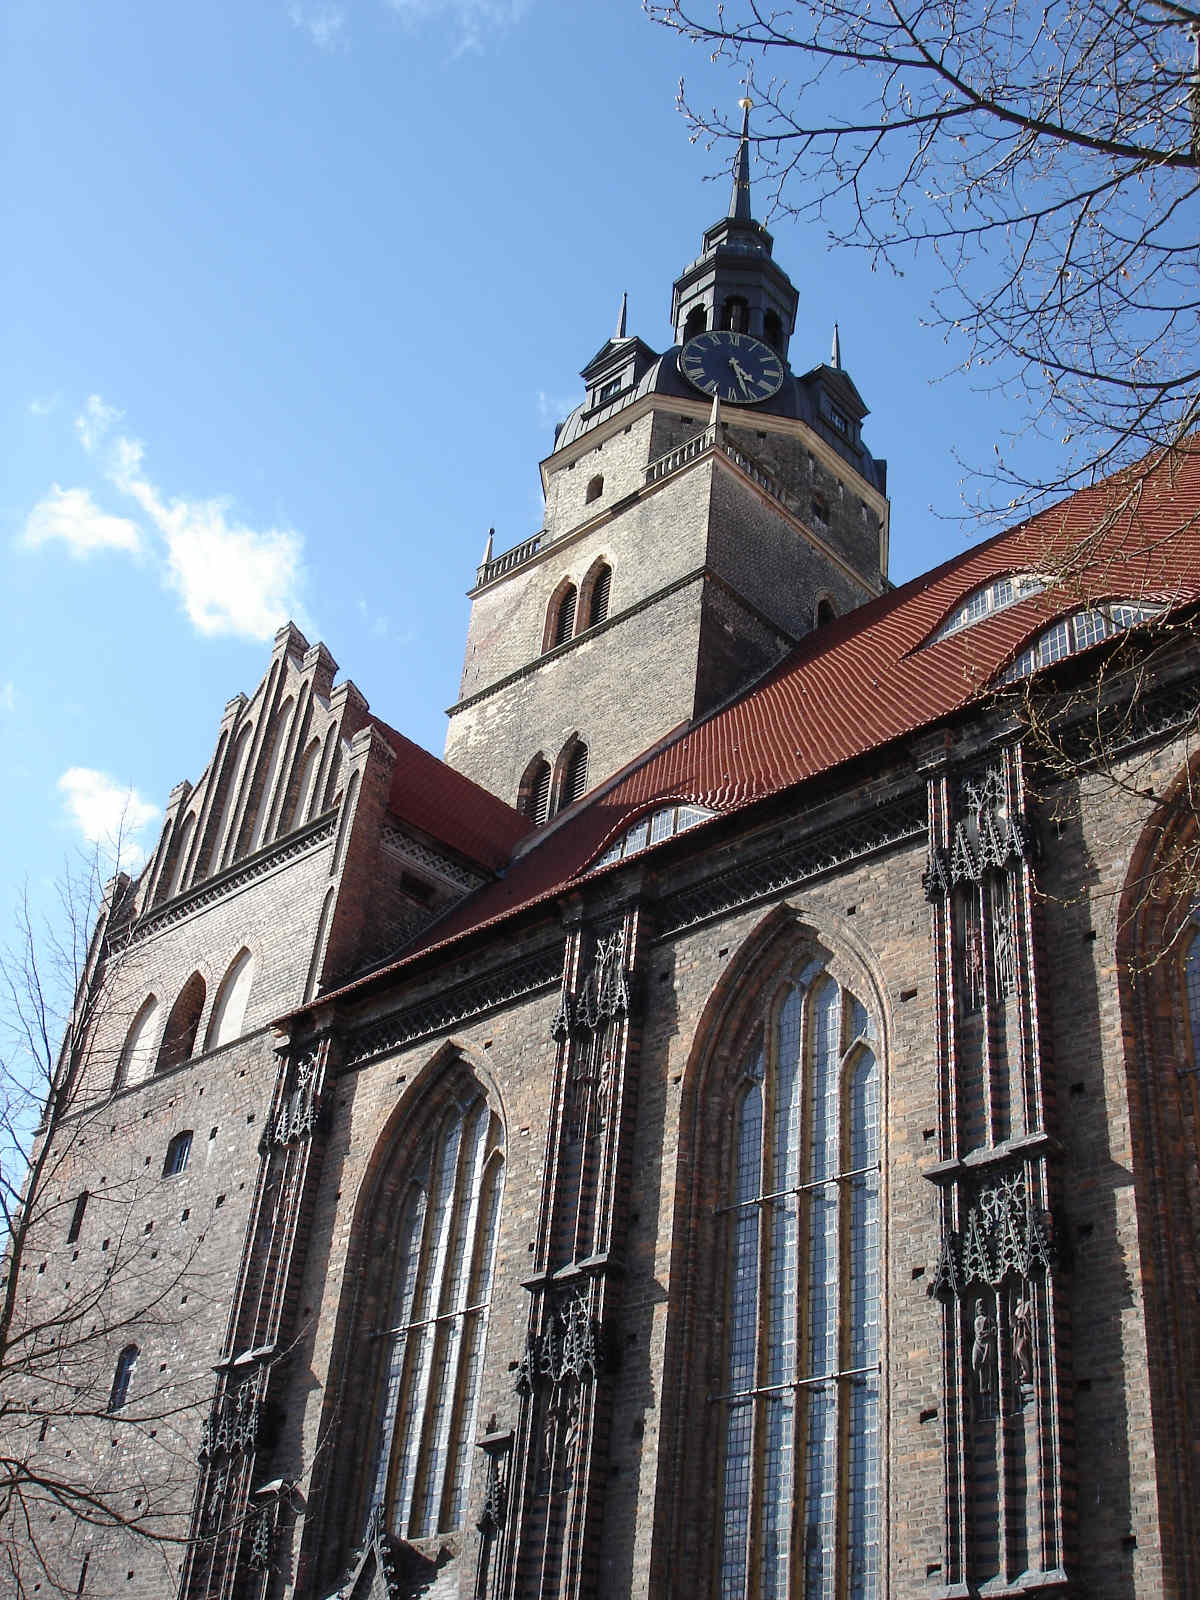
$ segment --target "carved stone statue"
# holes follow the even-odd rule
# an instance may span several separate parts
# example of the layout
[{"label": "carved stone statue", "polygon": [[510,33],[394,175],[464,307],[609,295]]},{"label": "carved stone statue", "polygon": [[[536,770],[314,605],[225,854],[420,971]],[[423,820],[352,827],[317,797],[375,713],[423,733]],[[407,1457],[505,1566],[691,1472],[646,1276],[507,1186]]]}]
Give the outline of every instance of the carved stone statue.
[{"label": "carved stone statue", "polygon": [[1032,1307],[1027,1297],[1019,1296],[1014,1305],[1012,1314],[1013,1336],[1013,1348],[1019,1382],[1023,1388],[1032,1387],[1033,1379],[1031,1324]]},{"label": "carved stone statue", "polygon": [[977,1394],[984,1399],[991,1399],[994,1383],[994,1361],[996,1338],[996,1325],[987,1314],[984,1303],[981,1299],[977,1304],[977,1311],[974,1321],[974,1336],[971,1354],[971,1363]]}]

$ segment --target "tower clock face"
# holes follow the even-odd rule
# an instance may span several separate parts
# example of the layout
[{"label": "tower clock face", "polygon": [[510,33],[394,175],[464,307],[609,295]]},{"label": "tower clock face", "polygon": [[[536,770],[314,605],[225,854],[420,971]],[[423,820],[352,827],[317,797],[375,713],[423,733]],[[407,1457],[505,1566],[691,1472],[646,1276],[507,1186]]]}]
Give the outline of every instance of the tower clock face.
[{"label": "tower clock face", "polygon": [[725,330],[709,330],[692,337],[680,352],[679,365],[686,379],[697,388],[724,401],[739,404],[752,404],[768,399],[778,391],[783,381],[784,367],[779,355],[767,345],[747,334]]}]

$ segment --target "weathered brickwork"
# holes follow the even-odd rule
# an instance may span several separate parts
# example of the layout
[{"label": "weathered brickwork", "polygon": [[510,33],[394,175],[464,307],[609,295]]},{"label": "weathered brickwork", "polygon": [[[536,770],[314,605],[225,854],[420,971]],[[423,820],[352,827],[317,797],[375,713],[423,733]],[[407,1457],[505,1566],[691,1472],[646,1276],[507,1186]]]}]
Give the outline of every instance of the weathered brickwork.
[{"label": "weathered brickwork", "polygon": [[[884,588],[888,531],[882,467],[820,419],[728,408],[717,434],[704,403],[660,386],[577,417],[548,461],[545,542],[481,569],[445,767],[412,751],[294,628],[282,629],[262,685],[229,703],[208,771],[173,793],[160,846],[136,886],[117,885],[107,955],[115,999],[95,1036],[84,1096],[55,1130],[55,1202],[21,1267],[20,1292],[34,1315],[100,1284],[107,1320],[78,1370],[92,1415],[49,1429],[39,1448],[163,1513],[166,1547],[98,1536],[80,1594],[141,1600],[673,1600],[787,1593],[787,1600],[967,1600],[974,1595],[1183,1600],[1200,1591],[1200,1070],[1200,948],[1187,874],[1195,811],[1146,798],[1192,782],[1188,727],[1200,671],[1187,647],[1141,695],[1105,770],[1055,778],[1039,766],[1010,704],[967,696],[801,778],[784,778],[796,717],[865,723],[891,691],[865,671],[800,680],[853,634],[852,612]],[[611,815],[572,858],[589,803],[540,834],[509,811],[537,754],[554,768],[553,810],[573,739],[589,745],[589,789],[755,679],[797,642],[798,710],[755,690],[668,747],[693,759]],[[584,594],[601,561],[612,570],[607,616],[556,645],[547,630],[567,584]],[[883,620],[928,631],[935,609],[917,586]],[[139,1345],[127,1403],[104,1405],[122,1347]],[[813,638],[820,602],[852,620]],[[714,254],[707,310],[721,308],[723,258]],[[589,871],[599,837],[628,851]],[[228,1001],[243,949],[253,980]],[[676,809],[681,771],[698,804]]]}]

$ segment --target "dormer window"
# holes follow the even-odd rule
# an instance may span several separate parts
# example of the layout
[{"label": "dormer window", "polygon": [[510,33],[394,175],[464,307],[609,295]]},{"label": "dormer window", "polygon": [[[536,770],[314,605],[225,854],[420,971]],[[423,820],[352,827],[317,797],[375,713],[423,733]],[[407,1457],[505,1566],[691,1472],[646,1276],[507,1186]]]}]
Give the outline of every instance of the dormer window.
[{"label": "dormer window", "polygon": [[1045,586],[1044,580],[1034,573],[1018,573],[997,578],[975,590],[962,601],[933,634],[929,642],[935,642],[976,623],[986,616],[1006,608],[1031,595],[1041,592]]},{"label": "dormer window", "polygon": [[1161,607],[1142,605],[1132,601],[1106,603],[1058,620],[1042,631],[1034,640],[1000,675],[999,682],[1010,683],[1030,676],[1040,669],[1160,614]]},{"label": "dormer window", "polygon": [[689,803],[679,803],[662,807],[652,813],[644,814],[630,827],[609,845],[607,849],[593,862],[588,870],[595,870],[636,854],[664,839],[691,828],[717,814],[710,809]]},{"label": "dormer window", "polygon": [[599,387],[596,394],[596,403],[601,404],[617,395],[625,385],[625,379],[622,375],[608,381]]}]

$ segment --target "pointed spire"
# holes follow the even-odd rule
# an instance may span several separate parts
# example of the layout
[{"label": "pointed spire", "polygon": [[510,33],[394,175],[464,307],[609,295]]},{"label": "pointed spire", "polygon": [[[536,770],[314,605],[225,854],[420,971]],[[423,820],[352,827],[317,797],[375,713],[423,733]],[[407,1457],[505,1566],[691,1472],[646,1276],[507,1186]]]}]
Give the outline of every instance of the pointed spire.
[{"label": "pointed spire", "polygon": [[485,565],[492,560],[494,537],[494,528],[489,528],[485,549],[481,563]]},{"label": "pointed spire", "polygon": [[753,103],[748,97],[739,101],[743,114],[742,129],[733,171],[733,186],[728,213],[731,219],[747,222],[751,220],[750,195],[749,117]]},{"label": "pointed spire", "polygon": [[709,428],[716,430],[721,424],[720,398],[719,392],[714,392],[710,416]]},{"label": "pointed spire", "polygon": [[830,364],[834,370],[842,370],[842,363],[839,327],[835,321],[833,333]]},{"label": "pointed spire", "polygon": [[614,339],[623,339],[627,337],[626,331],[627,321],[627,292],[623,291]]}]

